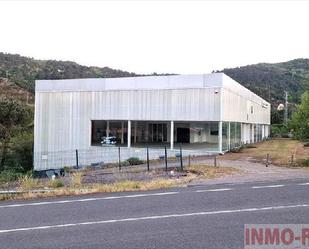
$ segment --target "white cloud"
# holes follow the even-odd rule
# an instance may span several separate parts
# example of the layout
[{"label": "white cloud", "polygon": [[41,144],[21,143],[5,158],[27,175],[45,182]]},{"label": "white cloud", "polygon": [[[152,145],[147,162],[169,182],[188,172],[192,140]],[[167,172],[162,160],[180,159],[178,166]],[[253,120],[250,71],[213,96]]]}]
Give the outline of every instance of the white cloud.
[{"label": "white cloud", "polygon": [[85,65],[107,66],[140,73],[163,72],[186,73],[201,73],[219,69],[261,62],[277,62],[302,57],[309,57],[309,38],[308,29],[309,17],[307,13],[309,8],[309,2],[303,1],[163,1],[109,1],[55,1],[51,2],[43,1],[8,1],[0,3],[0,51],[20,54],[43,59],[53,59],[72,60]]}]

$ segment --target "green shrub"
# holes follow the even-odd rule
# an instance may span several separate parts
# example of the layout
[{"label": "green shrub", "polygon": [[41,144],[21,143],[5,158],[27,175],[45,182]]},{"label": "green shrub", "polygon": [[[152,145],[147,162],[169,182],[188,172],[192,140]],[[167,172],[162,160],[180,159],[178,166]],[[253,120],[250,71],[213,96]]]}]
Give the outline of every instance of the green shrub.
[{"label": "green shrub", "polygon": [[130,165],[137,165],[145,163],[137,157],[132,157],[126,160],[128,161]]},{"label": "green shrub", "polygon": [[64,166],[63,169],[65,173],[70,173],[72,171],[72,167]]},{"label": "green shrub", "polygon": [[5,170],[0,173],[0,183],[6,183],[15,181],[21,177],[22,177],[23,174],[18,172],[16,172],[12,170]]},{"label": "green shrub", "polygon": [[298,161],[298,165],[304,167],[309,167],[309,158],[307,159],[303,159]]},{"label": "green shrub", "polygon": [[129,161],[127,160],[123,161],[119,164],[122,166],[130,166],[131,165]]},{"label": "green shrub", "polygon": [[284,124],[274,124],[272,125],[271,126],[271,136],[273,137],[288,138],[289,136],[289,131],[288,127]]},{"label": "green shrub", "polygon": [[24,173],[30,170],[32,170],[33,164],[33,133],[31,132],[24,132],[15,136],[11,139],[11,147],[10,149],[11,151],[7,157],[6,164],[6,168],[20,172]]}]

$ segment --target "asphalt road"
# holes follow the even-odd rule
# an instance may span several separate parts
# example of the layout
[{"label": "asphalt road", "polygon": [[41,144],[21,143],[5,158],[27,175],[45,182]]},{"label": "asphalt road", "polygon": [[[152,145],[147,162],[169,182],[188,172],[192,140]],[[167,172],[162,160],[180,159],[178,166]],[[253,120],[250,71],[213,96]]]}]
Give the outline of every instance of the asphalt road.
[{"label": "asphalt road", "polygon": [[271,182],[262,182],[235,184],[225,184],[206,186],[197,186],[157,191],[129,193],[101,194],[88,196],[27,201],[0,202],[0,248],[6,249],[39,248],[127,248],[181,248],[186,249],[193,248],[222,249],[243,248],[244,224],[279,224],[309,224],[309,180],[300,179]]}]

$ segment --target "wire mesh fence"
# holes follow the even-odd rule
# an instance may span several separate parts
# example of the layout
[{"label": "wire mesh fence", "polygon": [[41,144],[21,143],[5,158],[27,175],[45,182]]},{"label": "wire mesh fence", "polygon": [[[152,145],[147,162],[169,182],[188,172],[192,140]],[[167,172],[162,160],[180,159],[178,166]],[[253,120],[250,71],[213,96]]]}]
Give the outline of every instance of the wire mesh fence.
[{"label": "wire mesh fence", "polygon": [[214,154],[203,150],[184,150],[181,148],[172,150],[166,147],[158,148],[139,148],[117,147],[95,147],[87,150],[71,150],[47,152],[34,152],[34,169],[37,171],[53,169],[60,169],[66,167],[72,167],[80,169],[88,167],[97,168],[103,168],[112,165],[121,169],[128,165],[134,165],[137,160],[138,164],[142,164],[145,169],[149,170],[157,167],[161,168],[176,167],[182,168],[186,165],[190,164],[190,161],[199,156],[210,156]]}]

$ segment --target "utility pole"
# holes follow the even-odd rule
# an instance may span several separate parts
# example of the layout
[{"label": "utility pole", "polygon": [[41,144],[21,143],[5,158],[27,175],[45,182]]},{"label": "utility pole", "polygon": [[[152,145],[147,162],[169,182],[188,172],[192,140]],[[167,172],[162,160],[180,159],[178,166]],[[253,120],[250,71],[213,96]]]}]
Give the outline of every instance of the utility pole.
[{"label": "utility pole", "polygon": [[270,94],[271,87],[269,82],[268,87],[268,101],[270,105],[271,99],[271,92]]},{"label": "utility pole", "polygon": [[285,107],[284,111],[285,109],[284,116],[284,123],[287,124],[288,116],[288,93],[289,92],[285,91]]}]

